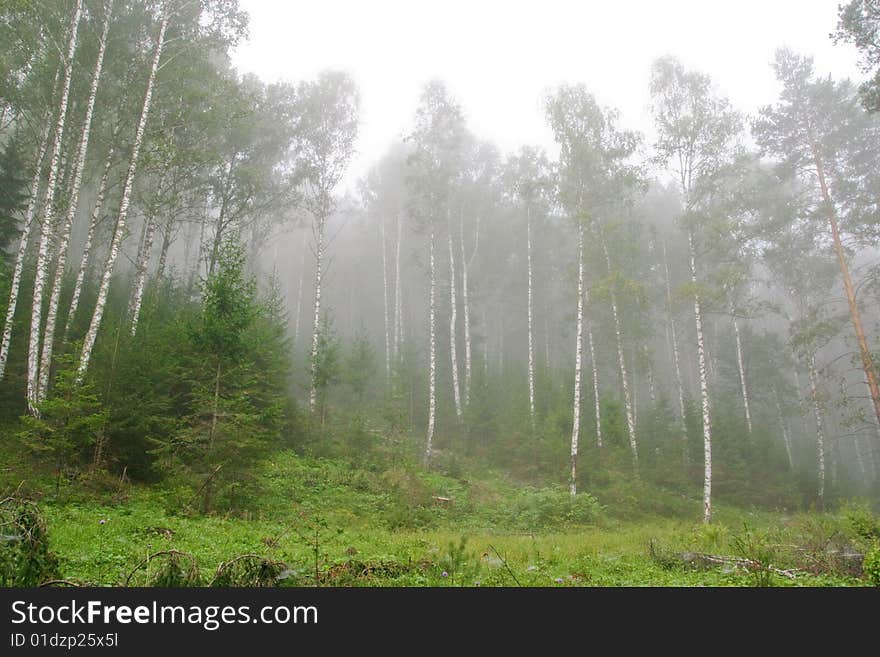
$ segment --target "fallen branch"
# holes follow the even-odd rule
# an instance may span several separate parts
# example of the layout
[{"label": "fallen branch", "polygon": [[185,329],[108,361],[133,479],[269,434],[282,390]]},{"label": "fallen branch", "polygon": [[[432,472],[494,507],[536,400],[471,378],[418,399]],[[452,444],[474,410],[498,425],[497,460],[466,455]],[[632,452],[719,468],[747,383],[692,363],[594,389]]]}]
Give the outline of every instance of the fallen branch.
[{"label": "fallen branch", "polygon": [[753,571],[758,570],[766,570],[775,574],[791,579],[795,579],[797,575],[803,572],[797,569],[782,569],[747,558],[730,556],[686,552],[675,556],[686,564],[708,564],[723,565],[727,564]]}]

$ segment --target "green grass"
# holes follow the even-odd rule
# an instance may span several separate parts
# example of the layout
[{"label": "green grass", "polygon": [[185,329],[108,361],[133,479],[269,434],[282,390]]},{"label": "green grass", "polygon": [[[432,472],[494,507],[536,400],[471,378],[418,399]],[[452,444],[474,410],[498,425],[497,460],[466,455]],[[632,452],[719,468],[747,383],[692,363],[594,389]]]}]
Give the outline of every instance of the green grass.
[{"label": "green grass", "polygon": [[[302,456],[284,450],[265,463],[259,473],[256,496],[245,512],[205,516],[183,511],[183,494],[128,484],[105,493],[87,492],[81,483],[64,484],[56,497],[50,480],[32,482],[29,488],[47,491],[39,503],[48,523],[50,547],[58,556],[61,576],[68,580],[96,585],[147,584],[163,562],[156,558],[144,568],[136,566],[158,551],[177,550],[193,556],[204,584],[210,582],[219,564],[241,554],[255,554],[286,565],[282,584],[336,586],[753,586],[759,574],[728,564],[694,569],[673,556],[688,552],[760,558],[779,568],[801,567],[794,579],[771,573],[765,585],[834,586],[866,585],[867,580],[832,568],[812,568],[802,553],[850,530],[842,514],[784,515],[767,511],[750,511],[717,504],[714,525],[705,528],[699,521],[699,501],[637,483],[624,497],[614,492],[594,498],[584,492],[574,506],[562,488],[525,488],[488,469],[451,477],[402,463],[357,469],[345,460]],[[650,495],[649,512],[634,513],[644,495]],[[7,472],[6,485],[15,478]]]}]

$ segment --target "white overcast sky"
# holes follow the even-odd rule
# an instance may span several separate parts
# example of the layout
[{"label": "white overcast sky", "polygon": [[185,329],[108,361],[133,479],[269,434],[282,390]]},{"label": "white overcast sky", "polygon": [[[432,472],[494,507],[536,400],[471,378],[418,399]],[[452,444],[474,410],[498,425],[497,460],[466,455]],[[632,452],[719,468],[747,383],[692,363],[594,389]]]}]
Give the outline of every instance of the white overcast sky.
[{"label": "white overcast sky", "polygon": [[584,82],[602,104],[619,108],[624,125],[650,133],[648,79],[651,62],[660,55],[675,54],[686,66],[707,72],[737,108],[753,114],[761,105],[774,102],[777,89],[770,64],[775,50],[782,45],[813,56],[819,73],[861,80],[855,49],[847,44],[834,45],[828,35],[835,28],[838,0],[431,0],[239,0],[250,15],[250,39],[236,50],[232,61],[241,72],[253,72],[266,81],[301,81],[329,68],[348,71],[360,86],[362,107],[358,153],[350,168],[349,186],[411,125],[421,86],[432,77],[442,78],[463,108],[472,131],[508,152],[528,143],[554,148],[540,102],[549,89],[562,82]]}]

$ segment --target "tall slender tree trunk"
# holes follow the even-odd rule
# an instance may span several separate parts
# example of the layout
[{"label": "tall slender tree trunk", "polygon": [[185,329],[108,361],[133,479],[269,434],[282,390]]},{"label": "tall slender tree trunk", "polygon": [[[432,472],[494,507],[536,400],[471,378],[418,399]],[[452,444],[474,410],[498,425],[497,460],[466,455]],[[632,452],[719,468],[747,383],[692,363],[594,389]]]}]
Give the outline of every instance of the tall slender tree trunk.
[{"label": "tall slender tree trunk", "polygon": [[455,260],[454,254],[451,224],[448,224],[448,248],[450,283],[450,347],[451,369],[454,403],[457,420],[462,421],[462,408],[459,381],[459,369],[457,357],[457,336],[456,332],[457,316]]},{"label": "tall slender tree trunk", "polygon": [[[601,416],[601,404],[598,373],[598,367],[594,345],[594,341],[591,322],[586,322],[588,344],[591,362],[593,393],[594,391],[594,411],[596,431],[597,445],[601,449],[603,446],[603,440]],[[586,291],[584,296],[587,297]]]},{"label": "tall slender tree trunk", "polygon": [[678,399],[678,416],[681,435],[683,460],[686,467],[689,463],[688,442],[686,419],[684,387],[680,363],[680,359],[675,320],[673,310],[672,296],[666,244],[665,238],[662,245],[667,307],[667,322],[670,333],[672,349],[672,356]]},{"label": "tall slender tree trunk", "polygon": [[818,489],[817,493],[820,507],[824,509],[826,469],[825,448],[825,438],[824,421],[820,396],[818,389],[818,379],[815,367],[815,359],[814,354],[809,354],[808,366],[811,396],[816,424],[817,452]]},{"label": "tall slender tree trunk", "polygon": [[577,492],[576,471],[580,426],[581,387],[584,317],[584,271],[583,252],[584,248],[583,227],[578,223],[577,246],[577,304],[576,327],[575,368],[573,402],[573,416],[570,455],[570,495],[575,496]]},{"label": "tall slender tree trunk", "polygon": [[[156,279],[161,281],[164,276],[167,263],[168,254],[173,240],[174,232],[173,228],[175,217],[173,213],[170,212],[162,228],[162,243],[160,247],[160,253],[157,266]],[[273,267],[273,275],[276,273]]]},{"label": "tall slender tree trunk", "polygon": [[320,326],[321,300],[323,272],[325,217],[323,213],[316,217],[315,228],[315,236],[316,242],[315,255],[316,259],[315,276],[314,305],[312,341],[310,356],[311,380],[309,404],[311,414],[315,413],[317,401],[318,350],[319,348]]},{"label": "tall slender tree trunk", "polygon": [[295,348],[299,349],[299,337],[301,321],[301,312],[305,271],[306,239],[306,233],[304,233],[301,248],[301,258],[295,314],[294,339],[293,343]]},{"label": "tall slender tree trunk", "polygon": [[464,403],[465,407],[469,406],[472,375],[472,348],[470,326],[470,304],[469,281],[469,270],[477,254],[480,235],[480,215],[477,216],[473,249],[469,257],[466,254],[464,232],[464,215],[463,210],[460,214],[460,248],[462,268],[462,291],[463,323],[465,356]]},{"label": "tall slender tree trunk", "polygon": [[49,141],[51,119],[48,119],[43,129],[36,155],[34,172],[29,192],[28,203],[26,208],[24,222],[14,266],[9,299],[0,347],[0,382],[4,377],[12,335],[13,323],[19,294],[24,262],[37,208],[37,203],[42,175],[43,164]]},{"label": "tall slender tree trunk", "polygon": [[390,382],[391,376],[391,334],[389,304],[389,291],[387,269],[385,224],[384,214],[380,220],[381,261],[382,267],[383,297],[383,308],[385,351],[384,355],[385,363],[386,384]]},{"label": "tall slender tree trunk", "polygon": [[170,6],[167,0],[164,4],[161,24],[148,79],[140,116],[135,135],[129,165],[124,184],[114,232],[99,288],[97,301],[87,333],[84,340],[78,370],[77,381],[81,382],[88,368],[92,351],[103,316],[109,290],[111,275],[124,237],[125,227],[140,149],[141,148],[152,99],[155,80],[165,40],[165,35],[170,15]]},{"label": "tall slender tree trunk", "polygon": [[103,62],[111,23],[113,0],[107,0],[103,27],[85,113],[79,147],[73,171],[67,209],[56,251],[56,268],[52,286],[43,337],[38,379],[37,403],[42,402],[46,397],[49,386],[58,309],[67,262],[70,238],[74,221],[77,213],[83,175],[89,144],[94,107],[103,67]]},{"label": "tall slender tree trunk", "polygon": [[732,320],[734,330],[737,360],[745,417],[748,434],[751,435],[753,430],[750,409],[748,390],[743,358],[743,353],[739,328],[737,318],[735,313],[735,309],[731,309]]},{"label": "tall slender tree trunk", "polygon": [[71,327],[76,315],[89,262],[96,231],[100,220],[106,196],[115,150],[116,141],[121,124],[121,120],[114,128],[94,207],[91,216],[82,252],[65,325],[64,342],[68,341]]},{"label": "tall slender tree trunk", "polygon": [[221,377],[221,365],[222,365],[219,355],[216,369],[214,393],[212,411],[211,426],[209,436],[208,445],[209,449],[213,444],[216,434],[219,412],[220,387]]},{"label": "tall slender tree trunk", "polygon": [[[638,469],[638,449],[635,428],[635,418],[624,352],[621,325],[616,297],[616,293],[611,288],[610,293],[610,299],[615,332],[619,368],[624,401],[625,414],[627,427],[627,432],[634,465]],[[612,274],[612,269],[610,255],[604,238],[600,237],[609,275]]]},{"label": "tall slender tree trunk", "polygon": [[852,322],[858,343],[863,368],[877,420],[880,424],[880,395],[875,368],[862,323],[861,316],[845,253],[840,236],[835,205],[828,190],[823,163],[819,155],[817,143],[813,142],[811,146],[822,197],[827,214],[835,252],[843,280],[845,292]]},{"label": "tall slender tree trunk", "polygon": [[649,353],[647,345],[643,344],[641,348],[642,356],[645,363],[647,383],[649,398],[652,408],[656,407],[657,402],[654,370],[651,356]]},{"label": "tall slender tree trunk", "polygon": [[59,163],[64,135],[74,59],[77,46],[78,29],[83,5],[82,0],[77,0],[70,26],[70,34],[65,63],[61,94],[52,155],[50,162],[43,216],[34,284],[28,356],[27,387],[28,410],[33,416],[38,414],[37,405],[39,401],[39,363],[43,297],[45,283],[47,275],[50,243],[53,233],[55,189],[59,171]]},{"label": "tall slender tree trunk", "polygon": [[791,437],[787,422],[783,413],[778,389],[774,385],[774,400],[779,424],[782,432],[785,449],[790,468],[790,470],[794,471],[794,464]]},{"label": "tall slender tree trunk", "polygon": [[395,256],[395,280],[394,325],[394,342],[393,350],[395,363],[399,363],[401,355],[402,327],[403,315],[402,304],[401,275],[401,253],[402,231],[402,213],[398,212],[397,216]]},{"label": "tall slender tree trunk", "polygon": [[526,204],[526,241],[527,263],[527,331],[528,353],[528,373],[529,407],[531,428],[534,435],[536,421],[535,404],[535,364],[533,322],[533,279],[532,256],[530,206]]},{"label": "tall slender tree trunk", "polygon": [[696,254],[692,230],[688,229],[688,238],[690,270],[693,289],[694,308],[701,401],[702,421],[704,445],[704,467],[703,518],[705,523],[711,522],[712,509],[711,504],[712,473],[711,430],[711,416],[708,383],[707,361],[703,327],[703,321],[701,305],[698,289],[698,283],[696,265]]},{"label": "tall slender tree trunk", "polygon": [[436,278],[435,251],[435,231],[432,223],[430,229],[429,242],[429,359],[428,422],[425,455],[425,462],[426,466],[430,465],[432,455],[433,441],[435,426],[436,402]]},{"label": "tall slender tree trunk", "polygon": [[150,255],[157,226],[157,222],[151,211],[145,218],[144,234],[136,262],[134,287],[128,310],[130,321],[129,331],[132,336],[136,335],[139,317],[142,305],[147,276]]}]

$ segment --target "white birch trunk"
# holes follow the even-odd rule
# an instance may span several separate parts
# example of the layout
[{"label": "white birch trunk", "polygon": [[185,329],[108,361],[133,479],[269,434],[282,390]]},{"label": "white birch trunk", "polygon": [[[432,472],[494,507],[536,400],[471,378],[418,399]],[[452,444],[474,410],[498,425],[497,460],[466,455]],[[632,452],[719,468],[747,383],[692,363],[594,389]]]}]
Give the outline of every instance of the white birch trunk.
[{"label": "white birch trunk", "polygon": [[694,290],[694,308],[698,358],[698,363],[704,445],[704,479],[703,502],[703,519],[705,523],[711,522],[712,455],[711,450],[711,415],[708,385],[708,377],[701,305],[697,286],[696,255],[692,231],[689,228],[688,233],[689,258],[691,279]]},{"label": "white birch trunk", "polygon": [[13,322],[20,290],[21,277],[37,206],[37,202],[42,174],[43,164],[48,146],[51,120],[47,120],[42,133],[37,152],[35,168],[29,193],[24,222],[14,266],[9,299],[0,348],[0,382],[4,377],[12,335]]},{"label": "white birch trunk", "polygon": [[389,307],[389,295],[387,269],[386,249],[385,220],[383,215],[380,222],[381,257],[382,271],[383,293],[384,330],[385,346],[385,363],[386,383],[390,382],[391,374],[391,333]]},{"label": "white birch trunk", "polygon": [[106,7],[103,28],[99,43],[99,47],[84,118],[78,153],[73,172],[68,205],[56,251],[56,268],[50,295],[43,338],[39,369],[37,402],[41,403],[46,398],[49,386],[56,325],[62,287],[67,261],[71,232],[77,212],[90,136],[94,108],[102,71],[105,52],[111,23],[113,0],[109,0]]},{"label": "white birch trunk", "polygon": [[570,495],[575,496],[577,492],[576,469],[580,424],[581,388],[584,316],[584,280],[583,245],[583,227],[578,224],[577,247],[577,304],[576,327],[575,368],[573,401],[573,417],[570,456]]},{"label": "white birch trunk", "polygon": [[79,24],[82,11],[82,0],[77,0],[70,28],[70,34],[65,64],[59,109],[55,132],[55,140],[49,170],[36,269],[33,294],[29,346],[28,351],[27,394],[28,410],[33,415],[38,415],[37,404],[39,400],[39,363],[43,297],[44,288],[47,275],[50,242],[52,237],[54,216],[54,198],[66,120],[74,59],[76,50]]},{"label": "white birch trunk", "polygon": [[[535,366],[533,324],[533,280],[532,257],[530,207],[527,203],[526,210],[527,284],[527,316],[528,370],[529,407],[531,427],[534,433],[536,420],[535,415]],[[591,358],[592,356],[592,343],[591,345]]]},{"label": "white birch trunk", "polygon": [[450,284],[450,347],[451,369],[454,404],[457,418],[460,422],[462,418],[462,409],[460,391],[456,341],[457,343],[456,329],[457,317],[456,286],[455,265],[452,232],[450,223],[448,234],[448,245]]},{"label": "white birch trunk", "polygon": [[470,329],[470,305],[469,282],[469,269],[477,254],[480,234],[480,220],[478,215],[476,224],[474,246],[470,256],[466,256],[464,233],[464,216],[462,211],[460,218],[460,247],[462,267],[462,299],[463,311],[465,359],[464,400],[465,407],[469,406],[472,374],[472,349]]},{"label": "white birch trunk", "polygon": [[316,244],[315,252],[316,260],[312,343],[310,355],[311,363],[311,381],[309,402],[310,412],[314,414],[317,402],[317,375],[320,328],[321,297],[322,289],[324,246],[324,224],[325,220],[323,214],[316,218],[315,234]]},{"label": "white birch trunk", "polygon": [[134,290],[129,304],[130,332],[132,336],[136,335],[139,317],[142,306],[150,255],[157,226],[156,222],[151,213],[145,218],[144,237],[138,255],[136,264]]},{"label": "white birch trunk", "polygon": [[465,354],[464,388],[463,391],[465,408],[469,405],[470,399],[471,367],[470,311],[469,306],[468,277],[468,270],[469,266],[465,251],[464,237],[463,214],[460,229],[460,245],[462,276],[462,297],[463,319],[463,331]]},{"label": "white birch trunk", "polygon": [[820,508],[824,508],[825,482],[826,474],[824,420],[819,395],[814,355],[810,354],[808,362],[811,396],[816,424],[817,450],[818,492],[818,496]]},{"label": "white birch trunk", "polygon": [[684,395],[684,386],[681,372],[679,352],[675,321],[672,308],[672,302],[671,283],[669,271],[666,244],[665,239],[662,243],[667,303],[667,320],[670,333],[672,348],[673,363],[678,395],[678,406],[684,465],[688,465],[689,460],[687,438],[686,417]]},{"label": "white birch trunk", "polygon": [[[625,413],[628,437],[635,467],[638,468],[638,449],[635,431],[635,418],[625,359],[621,327],[615,291],[611,290],[610,297],[615,333],[621,382],[623,392]],[[602,246],[609,274],[612,273],[610,256],[604,239],[602,239]]]},{"label": "white birch trunk", "polygon": [[84,281],[90,258],[92,246],[106,196],[112,162],[115,151],[115,143],[121,123],[118,123],[113,132],[95,203],[91,216],[82,252],[65,325],[64,341],[67,342],[69,335],[78,307]]},{"label": "white birch trunk", "polygon": [[732,315],[737,357],[737,361],[743,401],[747,430],[750,436],[752,433],[752,424],[749,401],[747,383],[744,366],[740,333],[738,324],[734,309],[731,310]]},{"label": "white birch trunk", "polygon": [[170,15],[170,7],[167,1],[163,5],[162,20],[149,75],[141,112],[135,135],[129,166],[126,175],[114,232],[99,288],[96,305],[83,343],[76,381],[81,382],[88,368],[92,351],[103,316],[109,290],[111,276],[125,232],[125,227],[136,170],[139,153],[143,139],[151,104],[155,80],[164,44],[164,38]]},{"label": "white birch trunk", "polygon": [[435,239],[434,226],[431,224],[429,239],[429,274],[430,278],[429,287],[429,362],[428,421],[425,456],[425,462],[428,466],[431,460],[435,425],[436,401],[436,329],[435,321],[436,306],[436,277],[435,254]]}]

